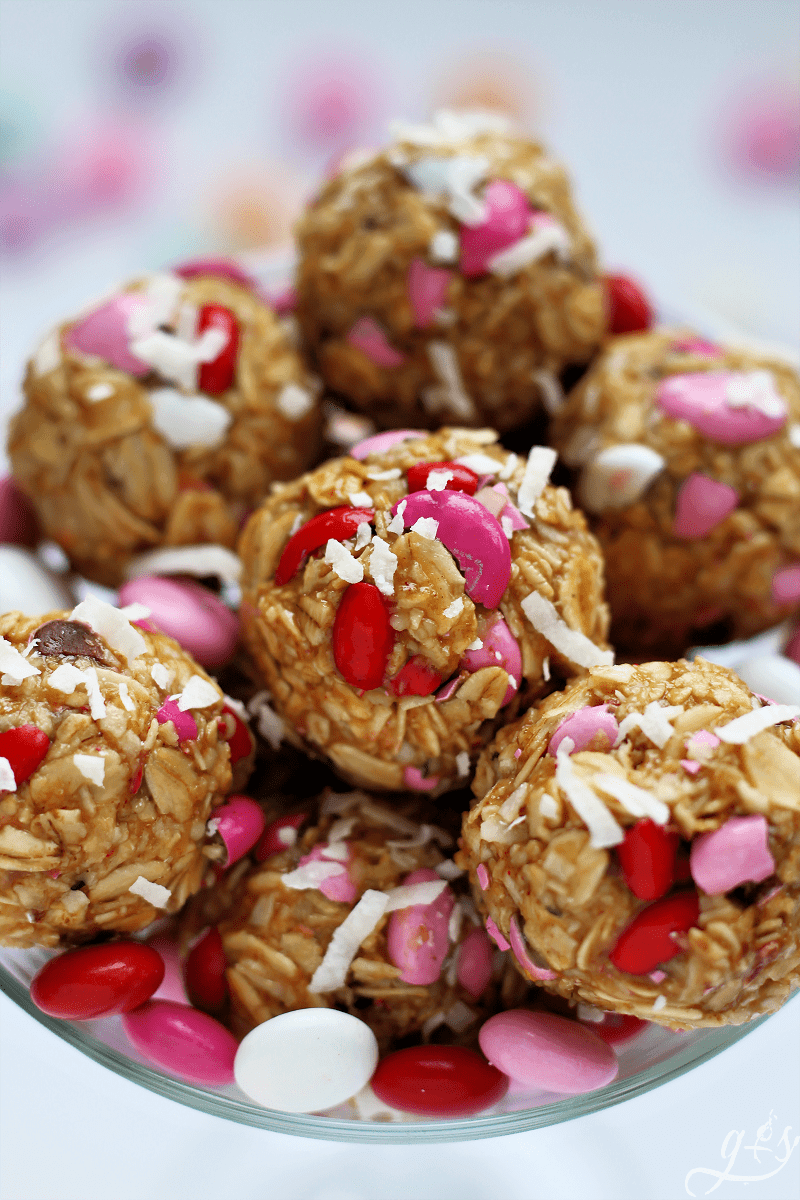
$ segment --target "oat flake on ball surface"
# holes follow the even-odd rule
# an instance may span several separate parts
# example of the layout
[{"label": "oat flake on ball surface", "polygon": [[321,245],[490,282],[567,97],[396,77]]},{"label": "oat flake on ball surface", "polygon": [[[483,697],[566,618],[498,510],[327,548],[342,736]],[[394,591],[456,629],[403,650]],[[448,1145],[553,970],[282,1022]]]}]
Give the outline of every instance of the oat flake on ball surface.
[{"label": "oat flake on ball surface", "polygon": [[441,112],[429,126],[396,125],[394,145],[365,161],[363,156],[327,183],[298,224],[297,316],[310,354],[328,386],[370,414],[380,427],[489,424],[502,431],[516,427],[560,395],[558,376],[565,364],[587,362],[605,334],[604,294],[592,242],[574,207],[566,174],[539,145],[516,132],[497,114]]},{"label": "oat flake on ball surface", "polygon": [[605,642],[607,610],[602,597],[602,559],[581,514],[572,509],[568,491],[546,483],[555,457],[549,449],[534,446],[527,461],[497,446],[495,432],[446,428],[433,435],[398,430],[357,445],[350,457],[334,459],[289,485],[280,485],[251,518],[239,545],[243,563],[242,634],[289,738],[301,738],[310,752],[328,757],[342,777],[366,787],[440,793],[465,782],[476,752],[501,720],[556,685],[550,676],[568,677],[595,663],[613,661]]},{"label": "oat flake on ball surface", "polygon": [[775,705],[754,696],[732,671],[699,658],[695,661],[598,667],[534,707],[521,720],[501,730],[480,759],[473,787],[478,800],[463,821],[463,850],[456,860],[471,871],[474,896],[510,945],[525,976],[564,997],[678,1028],[740,1023],[780,1007],[800,981],[800,706]]}]

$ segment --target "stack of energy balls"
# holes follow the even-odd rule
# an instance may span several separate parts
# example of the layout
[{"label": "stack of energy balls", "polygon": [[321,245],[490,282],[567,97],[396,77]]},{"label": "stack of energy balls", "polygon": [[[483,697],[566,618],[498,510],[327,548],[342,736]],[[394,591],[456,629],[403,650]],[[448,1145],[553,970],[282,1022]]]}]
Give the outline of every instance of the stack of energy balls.
[{"label": "stack of energy balls", "polygon": [[[694,643],[752,636],[800,612],[800,380],[788,363],[713,343],[692,329],[653,328],[646,300],[626,279],[603,274],[563,169],[538,145],[489,114],[442,112],[428,125],[399,125],[387,150],[346,160],[298,221],[294,312],[278,316],[253,280],[230,260],[205,259],[138,280],[50,334],[32,358],[8,444],[16,484],[77,573],[114,589],[125,613],[92,600],[70,612],[2,616],[0,728],[0,941],[63,947],[145,928],[161,912],[182,910],[180,933],[197,1003],[241,1034],[291,1009],[335,1007],[370,1024],[383,1052],[411,1038],[474,1045],[481,1021],[511,1005],[533,1012],[545,1003],[601,1028],[609,1012],[680,1028],[741,1022],[780,1006],[800,978],[800,695],[755,695],[732,670],[686,653]],[[377,432],[322,461],[323,396],[370,419]],[[219,674],[219,689],[187,651]]]}]

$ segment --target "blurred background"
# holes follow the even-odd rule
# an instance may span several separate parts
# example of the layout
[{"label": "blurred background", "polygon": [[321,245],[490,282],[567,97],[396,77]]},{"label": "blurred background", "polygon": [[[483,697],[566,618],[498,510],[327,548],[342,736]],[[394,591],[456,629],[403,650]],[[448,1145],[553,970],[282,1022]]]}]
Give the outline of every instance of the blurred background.
[{"label": "blurred background", "polygon": [[389,7],[369,0],[166,0],[2,0],[0,127],[0,239],[2,323],[0,412],[16,408],[23,363],[46,329],[127,278],[203,251],[244,253],[265,271],[282,258],[297,210],[345,149],[382,144],[390,117],[423,118],[442,105],[500,108],[549,145],[568,167],[607,269],[632,272],[668,311],[709,314],[754,336],[795,344],[800,326],[800,210],[797,187],[800,161],[800,5],[794,0],[414,0]]}]

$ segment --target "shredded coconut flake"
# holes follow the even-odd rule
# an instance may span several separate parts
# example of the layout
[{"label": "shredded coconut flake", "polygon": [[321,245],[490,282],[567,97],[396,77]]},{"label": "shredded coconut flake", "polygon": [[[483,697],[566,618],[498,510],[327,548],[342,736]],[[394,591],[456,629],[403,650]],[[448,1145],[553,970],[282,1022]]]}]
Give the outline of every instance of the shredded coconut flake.
[{"label": "shredded coconut flake", "polygon": [[588,828],[590,835],[590,844],[595,848],[604,848],[618,844],[624,840],[624,832],[606,806],[593,790],[578,776],[575,768],[569,757],[575,747],[571,738],[564,737],[556,750],[556,781],[566,797]]},{"label": "shredded coconut flake", "polygon": [[104,383],[97,383],[88,388],[86,394],[86,398],[93,403],[99,402],[109,398],[115,394],[115,390],[110,384]]},{"label": "shredded coconut flake", "polygon": [[199,709],[207,707],[219,701],[221,697],[218,688],[213,684],[195,673],[188,680],[180,694],[176,697],[179,711],[183,712],[192,709]]},{"label": "shredded coconut flake", "polygon": [[730,744],[743,744],[759,733],[777,724],[800,717],[800,705],[773,704],[767,707],[754,710],[722,726],[718,726],[714,731],[721,740]]},{"label": "shredded coconut flake", "polygon": [[428,357],[439,381],[439,385],[424,389],[422,396],[423,401],[430,410],[436,412],[442,410],[464,420],[473,420],[476,414],[474,403],[465,390],[455,349],[449,343],[442,341],[432,341],[427,344]]},{"label": "shredded coconut flake", "polygon": [[283,875],[280,880],[286,887],[295,890],[304,890],[317,889],[321,883],[328,879],[345,873],[346,869],[339,861],[323,861],[315,860],[304,864],[294,870]]},{"label": "shredded coconut flake", "polygon": [[788,437],[791,445],[796,449],[800,449],[800,423],[791,423],[788,428]]},{"label": "shredded coconut flake", "polygon": [[33,357],[32,364],[36,375],[41,377],[56,369],[61,364],[61,346],[60,333],[59,329],[54,329],[46,336],[37,349]]},{"label": "shredded coconut flake", "polygon": [[364,491],[349,494],[349,498],[350,502],[353,507],[364,507],[371,508],[373,507],[373,503],[372,499],[368,493]]},{"label": "shredded coconut flake", "polygon": [[1,682],[7,686],[16,686],[26,678],[41,674],[40,670],[32,664],[4,637],[0,637],[0,671],[4,672]]},{"label": "shredded coconut flake", "polygon": [[444,611],[443,615],[449,619],[455,619],[460,615],[464,608],[464,598],[458,595]]},{"label": "shredded coconut flake", "polygon": [[278,749],[285,734],[285,726],[283,721],[269,704],[271,697],[269,692],[263,690],[256,693],[248,703],[248,712],[257,718],[257,730],[267,741],[273,750]]},{"label": "shredded coconut flake", "polygon": [[452,859],[446,859],[434,868],[435,872],[443,879],[447,881],[451,881],[461,876],[465,873],[463,869],[457,866]]},{"label": "shredded coconut flake", "polygon": [[105,759],[101,756],[76,753],[72,756],[74,764],[80,774],[98,786],[103,786],[105,775]]},{"label": "shredded coconut flake", "polygon": [[467,646],[467,650],[471,651],[475,651],[483,649],[483,640],[479,637],[477,637]]},{"label": "shredded coconut flake", "polygon": [[0,793],[5,792],[16,792],[17,786],[13,770],[8,760],[4,757],[0,757]]},{"label": "shredded coconut flake", "polygon": [[554,798],[545,792],[540,798],[539,803],[539,811],[542,816],[549,820],[557,820],[559,815],[559,807]]},{"label": "shredded coconut flake", "polygon": [[489,268],[492,273],[504,277],[509,277],[542,258],[550,252],[555,252],[561,259],[569,256],[570,246],[569,236],[564,228],[554,220],[535,228],[527,235],[507,248],[492,256],[489,261]]},{"label": "shredded coconut flake", "polygon": [[531,378],[539,386],[544,406],[550,416],[555,416],[560,413],[565,404],[565,397],[563,389],[557,375],[544,369],[538,369],[531,372]]},{"label": "shredded coconut flake", "polygon": [[438,531],[439,523],[436,519],[429,517],[420,517],[415,521],[411,527],[411,531],[428,540],[435,540]]},{"label": "shredded coconut flake", "polygon": [[498,474],[502,464],[495,459],[479,452],[463,455],[455,460],[458,465],[463,465],[476,472],[479,476],[484,475],[488,475],[493,476]]},{"label": "shredded coconut flake", "polygon": [[440,896],[447,886],[446,880],[441,880],[403,885],[390,889],[387,894],[386,912],[398,911],[413,906],[426,906],[432,903]]},{"label": "shredded coconut flake", "polygon": [[533,517],[533,506],[540,496],[549,479],[557,458],[556,451],[550,448],[535,445],[529,452],[522,481],[519,488],[518,497],[518,506],[523,515],[529,517]]},{"label": "shredded coconut flake", "polygon": [[324,561],[331,566],[334,574],[349,584],[362,582],[364,573],[362,565],[341,542],[334,539],[329,539],[326,545]]},{"label": "shredded coconut flake", "polygon": [[232,420],[232,414],[220,403],[203,394],[186,395],[172,388],[154,389],[148,396],[153,410],[152,424],[172,448],[181,449],[196,446],[214,447],[220,443]]},{"label": "shredded coconut flake", "polygon": [[486,176],[490,166],[489,160],[481,156],[458,155],[449,157],[428,156],[402,167],[403,172],[415,188],[429,196],[446,198],[449,211],[461,222],[470,225],[479,225],[484,218],[486,210],[485,202],[474,194],[474,189]]},{"label": "shredded coconut flake", "polygon": [[456,754],[456,766],[459,777],[463,778],[468,776],[470,771],[470,759],[469,755],[465,750]]},{"label": "shredded coconut flake", "polygon": [[664,825],[670,818],[670,810],[668,806],[656,798],[652,793],[633,784],[617,775],[600,773],[591,778],[591,785],[595,787],[618,800],[625,809],[634,816],[651,818],[655,823]]},{"label": "shredded coconut flake", "polygon": [[276,404],[280,412],[288,419],[294,421],[300,420],[310,412],[314,403],[314,397],[312,393],[295,383],[287,383],[281,390],[276,399]]},{"label": "shredded coconut flake", "polygon": [[396,512],[392,519],[387,526],[388,531],[399,535],[403,533],[405,528],[404,519],[404,515],[407,504],[407,500],[404,499],[399,502]]},{"label": "shredded coconut flake", "polygon": [[662,1010],[666,1006],[667,1002],[666,998],[663,994],[659,994],[655,999],[652,1006],[652,1010],[655,1012]]},{"label": "shredded coconut flake", "polygon": [[148,880],[140,875],[133,884],[129,887],[128,891],[141,897],[155,907],[160,908],[166,908],[172,893],[168,888]]},{"label": "shredded coconut flake", "polygon": [[290,847],[296,844],[298,837],[298,831],[294,828],[290,826],[284,826],[277,831],[277,839],[283,846]]},{"label": "shredded coconut flake", "polygon": [[90,595],[73,609],[68,619],[86,624],[103,638],[111,648],[120,652],[130,664],[147,650],[147,643],[142,635],[118,609],[94,596]]},{"label": "shredded coconut flake", "polygon": [[157,685],[164,690],[168,689],[173,677],[173,672],[161,663],[154,663],[150,669],[151,676]]},{"label": "shredded coconut flake", "polygon": [[586,668],[613,664],[614,658],[613,652],[602,650],[582,633],[569,627],[558,614],[554,605],[536,592],[532,592],[522,600],[521,607],[535,629],[543,635],[555,649],[575,664]]},{"label": "shredded coconut flake", "polygon": [[193,546],[168,547],[137,556],[128,563],[125,572],[127,580],[149,575],[189,574],[196,577],[215,576],[227,583],[237,583],[241,574],[241,561],[236,554],[221,545],[210,544]]},{"label": "shredded coconut flake", "polygon": [[369,565],[369,570],[373,580],[381,593],[388,596],[394,595],[394,586],[393,581],[398,561],[397,557],[390,549],[388,543],[376,535],[372,541],[372,547]]},{"label": "shredded coconut flake", "polygon": [[402,471],[398,468],[392,468],[384,470],[372,470],[367,472],[367,478],[373,481],[384,481],[395,480],[401,477]]},{"label": "shredded coconut flake", "polygon": [[661,706],[657,700],[648,704],[643,713],[634,712],[629,714],[620,723],[615,745],[619,745],[625,739],[632,728],[639,728],[654,744],[663,749],[675,731],[670,721],[683,712],[683,706]]},{"label": "shredded coconut flake", "polygon": [[429,244],[429,255],[435,263],[451,263],[457,261],[459,245],[457,236],[450,230],[441,229],[437,231],[433,236]]},{"label": "shredded coconut flake", "polygon": [[384,892],[368,889],[342,923],[334,932],[323,959],[313,976],[308,988],[309,992],[316,994],[332,991],[343,985],[350,965],[361,943],[376,927],[387,909],[388,897]]}]

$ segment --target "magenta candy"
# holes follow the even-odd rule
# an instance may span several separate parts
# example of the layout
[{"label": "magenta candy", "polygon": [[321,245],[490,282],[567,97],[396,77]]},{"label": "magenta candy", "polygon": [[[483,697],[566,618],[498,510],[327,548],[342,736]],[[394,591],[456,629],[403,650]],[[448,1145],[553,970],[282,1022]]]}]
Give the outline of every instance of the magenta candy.
[{"label": "magenta candy", "polygon": [[39,538],[36,516],[28,500],[20,490],[11,476],[0,477],[0,543],[34,547]]},{"label": "magenta candy", "polygon": [[407,283],[409,299],[414,315],[414,327],[425,328],[431,324],[437,311],[444,303],[451,274],[449,270],[429,266],[422,258],[415,258],[409,267]]},{"label": "magenta candy", "polygon": [[555,757],[559,744],[566,736],[574,742],[574,752],[586,749],[597,733],[605,733],[611,746],[615,744],[618,733],[618,723],[606,704],[594,706],[585,706],[563,719],[554,732],[548,745],[548,753]]},{"label": "magenta candy", "polygon": [[156,713],[156,718],[160,725],[172,721],[180,742],[197,739],[198,729],[195,719],[189,711],[181,711],[178,706],[177,701],[169,699],[164,702]]},{"label": "magenta candy", "polygon": [[501,951],[507,951],[510,947],[510,943],[503,934],[492,917],[486,917],[485,926],[488,934],[496,944]]},{"label": "magenta candy", "polygon": [[[401,970],[400,979],[408,984],[425,985],[435,982],[440,976],[442,964],[449,948],[449,919],[455,903],[454,895],[449,887],[445,888],[432,903],[426,905],[418,904],[392,913],[387,928],[387,947],[390,961]],[[440,881],[440,877],[431,869],[421,868],[408,875],[403,881],[403,885],[427,882]]]},{"label": "magenta candy", "polygon": [[774,603],[778,605],[792,605],[800,602],[800,562],[782,569],[775,573],[772,580],[772,598]]},{"label": "magenta candy", "polygon": [[404,770],[403,779],[407,788],[416,791],[432,791],[437,787],[440,780],[440,776],[424,776],[419,768],[412,766],[407,766]]},{"label": "magenta candy", "polygon": [[511,569],[511,558],[508,540],[498,522],[479,501],[466,493],[451,491],[431,492],[424,490],[411,494],[392,508],[395,514],[399,503],[404,503],[403,520],[407,529],[420,518],[435,518],[438,523],[437,537],[456,559],[465,577],[465,589],[470,597],[490,609],[497,607],[509,582]]},{"label": "magenta candy", "polygon": [[572,1095],[593,1091],[610,1083],[618,1074],[618,1064],[613,1049],[604,1041],[578,1022],[547,1012],[534,1012],[524,1009],[514,1009],[494,1015],[485,1022],[479,1033],[479,1043],[488,1060],[505,1074],[531,1088]]},{"label": "magenta candy", "polygon": [[211,818],[216,822],[217,832],[225,845],[228,855],[224,866],[228,867],[241,859],[252,848],[262,835],[265,825],[265,815],[256,801],[245,795],[234,794],[227,797],[226,802],[211,813]]},{"label": "magenta candy", "polygon": [[512,530],[517,531],[530,528],[530,523],[521,512],[510,500],[507,486],[502,482],[492,485],[492,490],[498,493],[505,498],[506,503],[502,510],[500,516],[510,521]]},{"label": "magenta candy", "polygon": [[276,819],[267,826],[262,837],[255,850],[255,858],[260,862],[274,855],[285,851],[290,845],[294,845],[297,839],[297,832],[306,819],[306,814],[298,813]]},{"label": "magenta candy", "polygon": [[405,362],[405,355],[395,349],[389,342],[385,332],[374,318],[365,315],[357,320],[346,337],[348,343],[358,349],[375,364],[384,368],[394,368]]},{"label": "magenta candy", "polygon": [[121,293],[76,322],[64,335],[64,345],[85,354],[96,356],[121,370],[138,377],[148,374],[152,368],[130,352],[129,344],[128,322],[132,314],[146,304],[144,297],[135,293]]},{"label": "magenta candy", "polygon": [[486,891],[489,886],[490,882],[488,871],[484,863],[479,863],[476,869],[476,876],[480,887],[482,891]]},{"label": "magenta candy", "polygon": [[484,194],[486,216],[478,226],[462,226],[460,238],[460,272],[467,277],[474,277],[485,273],[489,268],[491,258],[502,250],[520,240],[526,235],[533,211],[526,195],[514,184],[505,180],[493,180],[486,188]]},{"label": "magenta candy", "polygon": [[211,590],[192,580],[157,576],[143,576],[124,584],[119,593],[119,605],[139,603],[150,609],[152,623],[165,633],[172,637],[204,667],[215,668],[224,664],[232,655],[239,637],[239,622],[237,617]]},{"label": "magenta candy", "polygon": [[409,429],[402,429],[383,432],[364,439],[351,447],[348,453],[350,457],[362,461],[370,455],[383,453],[403,441],[426,438],[430,435],[425,431]]},{"label": "magenta candy", "polygon": [[466,936],[460,946],[457,964],[457,982],[476,999],[482,995],[491,980],[493,952],[491,943],[485,931],[480,928],[474,928]]},{"label": "magenta candy", "polygon": [[667,416],[685,420],[711,440],[723,445],[740,445],[764,439],[779,431],[786,422],[787,412],[785,403],[774,388],[768,394],[775,412],[769,414],[754,405],[730,403],[729,388],[747,388],[748,376],[743,372],[712,371],[669,376],[660,383],[655,394],[655,402]]},{"label": "magenta candy", "polygon": [[519,646],[504,619],[498,615],[490,624],[479,630],[479,636],[484,645],[478,650],[468,650],[463,656],[460,664],[461,668],[473,673],[482,668],[499,666],[506,670],[510,678],[502,704],[508,704],[518,690],[522,680],[522,658]]},{"label": "magenta candy", "polygon": [[701,473],[695,472],[686,479],[677,495],[673,531],[676,537],[687,539],[704,537],[728,516],[738,506],[739,496],[735,489],[728,485],[712,479]]},{"label": "magenta candy", "polygon": [[357,888],[351,877],[347,868],[353,857],[352,850],[348,843],[348,857],[346,861],[330,858],[326,853],[329,844],[325,843],[314,846],[310,852],[300,858],[298,866],[301,867],[311,862],[318,862],[334,863],[342,868],[341,872],[321,881],[318,886],[319,890],[329,899],[350,904],[354,902],[357,896]]},{"label": "magenta candy", "polygon": [[201,276],[218,277],[249,288],[255,287],[255,280],[235,260],[224,256],[208,256],[191,259],[171,268],[172,273],[184,279],[191,279]]},{"label": "magenta candy", "polygon": [[670,345],[670,350],[690,354],[711,358],[719,356],[721,352],[719,346],[705,339],[697,337],[688,337],[674,340]]},{"label": "magenta candy", "polygon": [[234,1082],[233,1065],[238,1045],[233,1035],[211,1016],[194,1008],[167,1000],[148,1001],[122,1018],[127,1036],[141,1055],[159,1067],[194,1083],[223,1087]]},{"label": "magenta candy", "polygon": [[548,968],[542,967],[535,963],[529,953],[523,936],[520,930],[518,917],[515,913],[510,920],[510,946],[516,960],[526,973],[534,980],[551,980],[557,978],[557,973]]},{"label": "magenta candy", "polygon": [[698,886],[708,895],[720,895],[748,882],[761,882],[775,872],[775,862],[768,846],[768,824],[763,814],[730,818],[716,830],[696,837],[692,842],[690,856],[691,875]]}]

